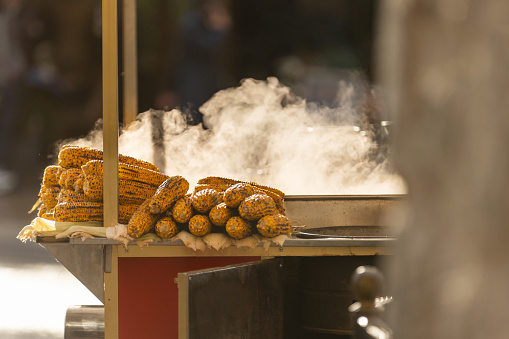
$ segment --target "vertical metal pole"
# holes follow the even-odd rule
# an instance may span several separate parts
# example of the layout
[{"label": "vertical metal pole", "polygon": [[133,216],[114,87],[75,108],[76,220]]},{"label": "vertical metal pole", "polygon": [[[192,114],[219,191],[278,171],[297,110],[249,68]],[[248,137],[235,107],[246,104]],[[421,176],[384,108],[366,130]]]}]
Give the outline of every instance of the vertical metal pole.
[{"label": "vertical metal pole", "polygon": [[136,15],[136,0],[123,0],[123,8],[122,12],[123,18],[122,22],[123,34],[122,48],[123,58],[123,69],[122,73],[123,83],[123,121],[124,127],[128,126],[131,122],[135,121],[138,113],[138,88],[137,84],[138,80],[137,73],[137,38]]},{"label": "vertical metal pole", "polygon": [[104,192],[103,196],[104,204],[104,227],[115,226],[118,222],[118,152],[119,120],[118,116],[119,104],[119,100],[118,53],[118,5],[117,0],[102,0],[102,52],[103,58],[102,62],[103,78],[103,145],[104,159],[103,186]]}]

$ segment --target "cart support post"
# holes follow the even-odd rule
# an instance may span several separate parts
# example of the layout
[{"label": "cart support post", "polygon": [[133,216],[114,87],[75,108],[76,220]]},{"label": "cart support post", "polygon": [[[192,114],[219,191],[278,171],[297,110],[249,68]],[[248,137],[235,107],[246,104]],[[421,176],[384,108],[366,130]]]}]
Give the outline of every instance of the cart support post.
[{"label": "cart support post", "polygon": [[118,37],[118,4],[117,0],[102,0],[102,39],[103,59],[102,63],[103,67],[102,71],[103,75],[103,137],[104,167],[103,178],[104,192],[103,196],[104,208],[104,227],[116,226],[118,219],[118,141],[119,131],[118,124],[119,100],[118,53],[119,40]]}]

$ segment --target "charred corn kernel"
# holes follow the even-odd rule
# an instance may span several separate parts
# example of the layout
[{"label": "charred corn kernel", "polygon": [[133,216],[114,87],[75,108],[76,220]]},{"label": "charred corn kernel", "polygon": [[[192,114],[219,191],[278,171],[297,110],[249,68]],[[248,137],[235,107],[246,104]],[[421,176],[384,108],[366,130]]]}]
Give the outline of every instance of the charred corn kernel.
[{"label": "charred corn kernel", "polygon": [[234,216],[228,220],[225,227],[226,231],[230,237],[240,240],[249,236],[253,233],[253,224],[246,220],[238,216]]},{"label": "charred corn kernel", "polygon": [[[118,186],[119,204],[132,204],[136,203],[140,204],[146,199],[153,196],[158,187],[139,182],[119,179]],[[91,199],[95,201],[101,201],[103,197],[103,181],[101,176],[85,176],[85,180],[83,186],[84,194]]]},{"label": "charred corn kernel", "polygon": [[157,221],[155,228],[155,232],[160,238],[164,239],[168,239],[174,237],[179,231],[179,227],[177,223],[175,222],[171,216],[166,216]]},{"label": "charred corn kernel", "polygon": [[177,200],[171,209],[171,215],[176,222],[181,223],[186,223],[190,220],[193,215],[193,211],[192,206],[190,195],[187,195]]},{"label": "charred corn kernel", "polygon": [[52,166],[47,166],[44,171],[43,176],[42,185],[46,186],[47,187],[58,186],[59,184],[59,178],[60,172],[62,169],[60,166],[56,165],[50,165]]},{"label": "charred corn kernel", "polygon": [[103,204],[96,202],[66,202],[64,203],[60,203],[55,206],[55,220],[59,222],[73,222],[96,221],[101,221],[103,218]]},{"label": "charred corn kernel", "polygon": [[[58,157],[58,163],[61,167],[68,168],[80,168],[89,161],[94,159],[101,160],[103,159],[103,151],[98,149],[87,147],[71,145],[65,145],[61,147]],[[118,160],[119,162],[138,166],[160,172],[157,166],[149,162],[129,156],[118,154]]]},{"label": "charred corn kernel", "polygon": [[271,238],[280,235],[289,235],[291,231],[291,223],[289,219],[285,215],[279,214],[268,215],[263,217],[258,221],[257,225],[257,229],[260,234],[265,237]]},{"label": "charred corn kernel", "polygon": [[131,217],[128,223],[128,234],[134,238],[138,238],[152,230],[155,226],[158,220],[165,216],[162,214],[155,214],[151,213],[149,207],[150,199],[146,199],[137,209]]},{"label": "charred corn kernel", "polygon": [[242,201],[238,208],[240,216],[245,219],[250,221],[259,219],[266,215],[273,214],[277,212],[276,206],[274,200],[270,196],[263,194],[253,194]]},{"label": "charred corn kernel", "polygon": [[212,224],[209,219],[207,215],[196,214],[198,215],[195,215],[190,219],[188,224],[190,233],[191,233],[196,236],[204,236],[210,233],[212,229]]},{"label": "charred corn kernel", "polygon": [[224,193],[223,199],[225,204],[229,207],[233,208],[237,208],[244,199],[251,195],[255,193],[255,188],[248,184],[242,183],[238,183],[229,187]]},{"label": "charred corn kernel", "polygon": [[216,226],[219,226],[224,227],[229,219],[235,215],[235,209],[233,209],[229,207],[223,202],[215,206],[210,210],[209,214],[209,218],[212,223]]},{"label": "charred corn kernel", "polygon": [[74,189],[74,184],[77,179],[82,173],[81,169],[73,168],[69,168],[71,169],[66,169],[62,171],[60,175],[59,182],[60,187],[67,189]]},{"label": "charred corn kernel", "polygon": [[[118,167],[118,177],[119,179],[136,181],[156,186],[158,186],[170,177],[158,171],[156,171],[131,164],[119,162]],[[91,160],[81,167],[83,171],[86,175],[94,175],[103,176],[103,171],[104,165],[102,160]]]},{"label": "charred corn kernel", "polygon": [[176,201],[184,196],[187,192],[189,188],[189,183],[184,177],[180,176],[171,176],[160,185],[159,185],[150,202],[150,211],[155,214],[161,213],[165,213]]},{"label": "charred corn kernel", "polygon": [[216,191],[212,189],[205,189],[192,194],[191,199],[192,205],[195,210],[200,213],[208,213],[215,205],[219,204],[221,199],[221,195]]},{"label": "charred corn kernel", "polygon": [[77,192],[73,190],[65,189],[61,189],[57,197],[58,203],[69,202],[88,202],[92,201],[91,199],[86,196],[82,193]]}]

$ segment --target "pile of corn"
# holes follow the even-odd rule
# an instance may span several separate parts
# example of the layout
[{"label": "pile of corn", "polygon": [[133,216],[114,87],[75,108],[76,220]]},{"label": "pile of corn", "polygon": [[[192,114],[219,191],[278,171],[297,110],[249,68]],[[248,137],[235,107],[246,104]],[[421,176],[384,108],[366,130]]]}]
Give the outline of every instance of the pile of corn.
[{"label": "pile of corn", "polygon": [[[138,238],[150,232],[156,233],[160,238],[169,239],[184,229],[198,237],[213,233],[225,233],[235,239],[242,239],[257,232],[266,238],[290,234],[291,226],[289,219],[285,216],[284,201],[284,193],[276,189],[255,183],[217,177],[207,177],[199,180],[193,191],[189,193],[189,182],[181,176],[169,176],[164,174],[154,165],[148,162],[120,154],[118,167],[119,187],[119,207],[118,222],[128,225],[128,232],[131,237]],[[76,222],[103,221],[103,154],[101,150],[85,147],[66,145],[59,150],[58,165],[47,166],[44,171],[39,197],[40,206],[38,212],[39,217],[60,222]]]}]

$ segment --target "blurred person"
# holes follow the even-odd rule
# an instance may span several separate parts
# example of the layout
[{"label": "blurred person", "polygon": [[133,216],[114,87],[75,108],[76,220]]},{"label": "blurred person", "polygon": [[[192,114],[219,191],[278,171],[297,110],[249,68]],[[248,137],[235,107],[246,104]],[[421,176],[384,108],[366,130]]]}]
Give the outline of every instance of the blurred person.
[{"label": "blurred person", "polygon": [[165,78],[163,88],[156,96],[154,108],[167,110],[178,108],[182,110],[186,116],[188,124],[197,125],[203,122],[199,107],[224,86],[229,80],[224,62],[226,44],[231,25],[231,16],[224,2],[220,0],[199,0],[190,12],[186,14],[178,25],[174,48],[176,55],[174,61],[170,63],[169,73]]},{"label": "blurred person", "polygon": [[23,10],[24,1],[20,0],[0,0],[0,195],[13,190],[17,185],[18,179],[16,174],[8,163],[11,161],[14,145],[14,134],[20,115],[20,104],[22,95],[23,81],[22,81],[26,65],[26,60],[21,41],[20,32],[18,28],[19,19]]}]

